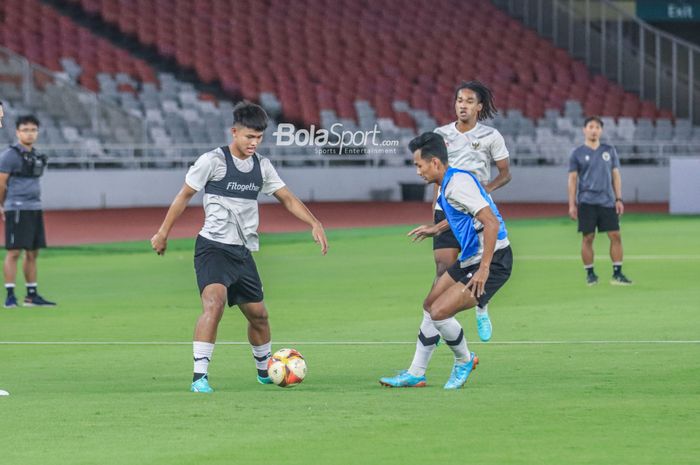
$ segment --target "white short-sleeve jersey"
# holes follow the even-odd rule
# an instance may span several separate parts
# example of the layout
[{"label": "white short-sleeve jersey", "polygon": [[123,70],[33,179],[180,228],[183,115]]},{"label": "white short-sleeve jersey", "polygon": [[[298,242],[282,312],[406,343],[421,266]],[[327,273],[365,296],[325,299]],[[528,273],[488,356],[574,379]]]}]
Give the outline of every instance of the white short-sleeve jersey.
[{"label": "white short-sleeve jersey", "polygon": [[[482,184],[489,183],[491,176],[491,161],[498,161],[508,158],[509,154],[503,137],[497,129],[478,122],[472,130],[462,133],[457,129],[455,121],[444,126],[436,128],[434,131],[443,137],[447,146],[448,156],[448,165],[455,168],[472,172]],[[436,203],[436,211],[441,209]]]},{"label": "white short-sleeve jersey", "polygon": [[[254,200],[229,197],[205,193],[203,200],[205,215],[205,222],[199,234],[208,239],[225,244],[243,245],[252,251],[258,251],[259,243],[257,230],[259,222],[258,201]],[[194,190],[199,191],[203,189],[209,181],[217,181],[223,179],[226,175],[227,168],[224,152],[220,147],[200,156],[189,170],[185,179],[185,183]],[[259,161],[263,179],[262,193],[270,195],[285,186],[283,182],[269,160],[255,153]],[[248,173],[254,168],[254,162],[252,157],[242,160],[232,156],[236,168],[243,173]]]}]

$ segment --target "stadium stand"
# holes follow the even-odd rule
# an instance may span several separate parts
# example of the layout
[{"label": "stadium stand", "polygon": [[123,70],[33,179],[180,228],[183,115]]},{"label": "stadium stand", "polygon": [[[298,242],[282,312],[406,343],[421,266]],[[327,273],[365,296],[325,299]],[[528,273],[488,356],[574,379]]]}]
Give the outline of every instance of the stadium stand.
[{"label": "stadium stand", "polygon": [[[78,101],[65,101],[67,95],[59,85],[53,84],[45,88],[47,114],[39,109],[39,114],[51,144],[75,143],[88,137],[93,143],[128,142],[163,144],[220,141],[226,134],[224,115],[230,117],[231,102],[221,102],[218,106],[210,100],[201,98],[191,84],[178,81],[172,75],[159,73],[149,64],[76,23],[70,18],[59,13],[52,7],[35,0],[6,0],[0,7],[0,43],[11,50],[73,82],[99,94],[104,100],[112,102],[145,123],[146,131],[141,127],[131,128],[118,120],[112,121],[109,132],[96,135],[90,126],[90,115],[85,103]],[[20,89],[22,70],[17,61],[0,60],[0,90],[3,96],[21,111],[38,110],[23,106]],[[62,116],[61,129],[55,124],[57,116]],[[6,134],[5,138],[14,136]]]},{"label": "stadium stand", "polygon": [[[420,125],[420,115],[409,113],[414,121],[405,118],[391,104],[404,101],[410,110],[423,110],[442,124],[452,119],[452,111],[442,96],[450,94],[456,82],[469,75],[492,84],[499,100],[506,109],[517,109],[530,119],[543,118],[546,109],[563,110],[567,98],[582,102],[585,113],[617,117],[673,117],[669,112],[659,110],[600,75],[592,76],[586,66],[484,0],[443,0],[428,11],[408,9],[403,1],[391,1],[373,5],[353,0],[311,0],[303,9],[267,8],[266,4],[253,1],[214,0],[210,9],[197,8],[196,3],[185,0],[70,0],[119,28],[123,33],[137,37],[144,44],[155,45],[163,56],[174,57],[183,68],[194,68],[203,82],[218,80],[224,88],[239,92],[247,99],[258,100],[262,92],[276,96],[288,119],[309,125],[320,123],[320,110],[334,110],[340,118],[360,119],[352,100],[368,101],[380,117],[391,117],[400,126]],[[452,14],[458,11],[469,11],[470,27],[466,28],[460,15]],[[246,11],[245,22],[230,14],[235,11]],[[156,15],[167,8],[173,15]],[[244,70],[235,63],[245,63]]]},{"label": "stadium stand", "polygon": [[[505,135],[512,150],[525,163],[560,163],[567,153],[560,149],[580,137],[580,124],[585,114],[604,115],[609,139],[630,143],[630,153],[645,156],[660,152],[684,152],[687,143],[700,141],[700,130],[643,100],[601,75],[592,75],[585,65],[485,0],[440,0],[429,11],[409,8],[400,0],[368,4],[354,0],[310,0],[304,8],[276,8],[251,0],[212,0],[210,8],[199,8],[189,0],[70,0],[47,2],[36,0],[4,0],[1,7],[0,41],[3,45],[96,92],[143,121],[143,141],[160,145],[221,142],[232,104],[197,92],[193,84],[182,82],[86,28],[49,4],[66,3],[116,28],[145,47],[154,47],[163,59],[172,59],[184,70],[193,70],[201,82],[218,86],[231,97],[241,96],[261,103],[273,117],[303,125],[328,127],[340,121],[346,130],[370,129],[376,122],[385,138],[405,141],[417,133],[454,119],[449,99],[455,84],[466,77],[484,80],[493,88],[501,114],[491,122]],[[92,135],[78,115],[68,128],[52,130],[51,142],[70,142]],[[122,142],[130,131],[117,124],[104,142]],[[452,12],[469,11],[470,27],[464,27],[462,16]],[[246,11],[245,17],[236,17],[235,11]],[[291,149],[277,148],[278,155]],[[173,14],[155,14],[167,10]]]}]

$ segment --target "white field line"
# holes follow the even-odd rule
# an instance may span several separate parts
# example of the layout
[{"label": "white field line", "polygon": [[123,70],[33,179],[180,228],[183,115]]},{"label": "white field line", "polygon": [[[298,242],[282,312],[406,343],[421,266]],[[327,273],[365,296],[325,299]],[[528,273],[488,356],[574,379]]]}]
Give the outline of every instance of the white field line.
[{"label": "white field line", "polygon": [[[469,344],[508,345],[654,345],[681,345],[700,344],[700,340],[555,340],[549,341],[544,340],[540,341],[493,341],[486,343],[474,341]],[[41,345],[74,346],[89,345],[102,346],[162,346],[191,345],[191,341],[0,341],[0,346],[21,345]],[[301,346],[305,345],[328,346],[337,346],[341,345],[356,346],[365,345],[369,346],[394,345],[414,345],[416,341],[291,341],[285,341],[281,342],[273,341],[276,346]],[[220,345],[249,345],[249,342],[237,341],[223,341],[215,344]]]},{"label": "white field line", "polygon": [[[683,255],[665,254],[667,255],[625,255],[624,260],[691,260],[689,261],[700,260],[700,255],[695,254]],[[550,260],[580,260],[580,255],[519,255],[515,254],[515,260],[539,260],[543,261]]]}]

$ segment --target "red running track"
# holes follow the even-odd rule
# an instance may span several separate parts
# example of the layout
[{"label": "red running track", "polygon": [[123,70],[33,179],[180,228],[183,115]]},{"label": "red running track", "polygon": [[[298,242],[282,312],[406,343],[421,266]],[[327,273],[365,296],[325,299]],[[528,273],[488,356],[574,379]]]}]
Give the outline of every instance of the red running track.
[{"label": "red running track", "polygon": [[[148,240],[157,230],[165,215],[167,207],[120,209],[46,211],[45,216],[48,242],[50,246],[125,241]],[[432,221],[431,204],[419,202],[317,202],[306,204],[322,222],[326,229],[427,223]],[[260,232],[289,232],[306,230],[307,226],[287,212],[279,203],[260,204]],[[566,204],[516,203],[503,203],[499,208],[506,221],[510,218],[535,218],[565,216],[567,212]],[[170,238],[194,237],[200,229],[203,221],[203,210],[201,206],[188,207],[176,224]],[[630,204],[626,206],[626,212],[653,213],[668,213],[668,205],[664,203],[648,204]]]}]

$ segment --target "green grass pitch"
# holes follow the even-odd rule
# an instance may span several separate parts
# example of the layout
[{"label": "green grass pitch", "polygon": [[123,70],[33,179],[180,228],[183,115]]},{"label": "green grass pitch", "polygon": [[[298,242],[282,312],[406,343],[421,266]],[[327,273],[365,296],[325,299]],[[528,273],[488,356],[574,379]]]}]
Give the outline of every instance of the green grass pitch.
[{"label": "green grass pitch", "polygon": [[[463,390],[446,393],[442,388],[452,364],[451,351],[441,344],[427,373],[428,388],[395,390],[381,388],[376,379],[407,367],[412,356],[422,300],[432,280],[433,266],[429,241],[414,245],[405,237],[408,227],[329,231],[330,252],[323,258],[308,234],[265,235],[256,258],[265,286],[275,349],[291,343],[305,355],[310,371],[303,385],[289,390],[257,384],[249,346],[240,344],[218,344],[210,370],[214,396],[188,393],[192,368],[190,339],[199,307],[192,262],[193,240],[172,241],[166,257],[156,257],[145,242],[48,249],[40,260],[40,292],[60,303],[59,309],[0,309],[0,386],[12,395],[0,398],[0,463],[4,465],[61,464],[403,464],[688,464],[700,461],[700,217],[624,216],[625,271],[636,283],[625,288],[608,285],[611,267],[605,236],[596,240],[598,287],[586,288],[574,223],[564,219],[510,221],[508,225],[515,256],[513,277],[490,304],[495,336],[489,344],[478,343],[472,311],[460,314],[471,348],[482,360]],[[245,322],[236,308],[226,312],[219,331],[219,341],[245,342]],[[14,344],[10,342],[102,342],[114,344]]]}]

